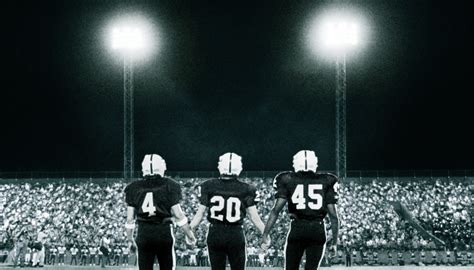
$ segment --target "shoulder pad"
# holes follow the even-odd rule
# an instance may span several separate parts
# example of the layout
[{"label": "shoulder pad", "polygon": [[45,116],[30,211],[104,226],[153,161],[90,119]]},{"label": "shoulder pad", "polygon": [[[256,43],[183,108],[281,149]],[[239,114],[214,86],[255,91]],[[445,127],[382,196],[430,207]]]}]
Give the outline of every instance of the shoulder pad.
[{"label": "shoulder pad", "polygon": [[276,175],[273,182],[273,187],[276,188],[277,188],[277,185],[282,181],[289,178],[293,172],[291,171],[283,171],[285,172],[281,172]]},{"label": "shoulder pad", "polygon": [[207,179],[209,180],[202,181],[202,182],[197,185],[203,187],[205,186],[212,185],[212,181],[213,182],[217,179]]},{"label": "shoulder pad", "polygon": [[294,173],[291,171],[283,171],[285,172],[281,172],[276,175],[275,178],[275,179],[279,178],[277,179],[285,178],[290,176],[292,176],[290,175]]},{"label": "shoulder pad", "polygon": [[138,184],[139,186],[139,181],[134,181],[130,183],[128,183],[128,184],[125,188],[125,190],[129,190],[134,189]]},{"label": "shoulder pad", "polygon": [[257,187],[251,184],[247,184],[249,190],[253,192],[257,190]]},{"label": "shoulder pad", "polygon": [[333,182],[338,182],[339,180],[339,179],[335,174],[331,173],[323,173],[320,175],[324,175],[329,179],[335,181]]},{"label": "shoulder pad", "polygon": [[163,179],[164,179],[170,183],[174,185],[182,186],[181,185],[181,184],[175,180],[171,178],[167,177],[163,177]]}]

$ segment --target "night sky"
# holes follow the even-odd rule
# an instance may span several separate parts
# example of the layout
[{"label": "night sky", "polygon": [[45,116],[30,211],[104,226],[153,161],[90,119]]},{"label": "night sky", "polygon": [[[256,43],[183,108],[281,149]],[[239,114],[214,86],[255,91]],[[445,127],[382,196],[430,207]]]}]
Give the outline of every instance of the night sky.
[{"label": "night sky", "polygon": [[338,2],[364,13],[369,34],[364,46],[347,56],[347,170],[438,169],[474,169],[473,87],[472,50],[473,22],[469,1],[438,2],[429,0],[411,1],[296,1],[290,0],[232,1],[122,1],[106,0],[46,1],[14,2],[2,8],[2,55],[3,67],[0,112],[2,121],[0,147],[0,171],[117,171],[123,168],[123,71],[121,59],[107,48],[103,30],[111,18],[122,12],[140,12],[153,22],[160,37],[160,45],[152,56],[135,66],[135,166],[139,170],[142,156],[147,153],[158,153],[167,160],[169,170],[216,170],[218,155],[231,150],[243,156],[244,170],[277,170],[290,168],[293,154],[302,149],[314,149],[319,157],[321,170],[335,170],[335,64],[326,57],[310,52],[306,35],[309,22],[323,10]]}]

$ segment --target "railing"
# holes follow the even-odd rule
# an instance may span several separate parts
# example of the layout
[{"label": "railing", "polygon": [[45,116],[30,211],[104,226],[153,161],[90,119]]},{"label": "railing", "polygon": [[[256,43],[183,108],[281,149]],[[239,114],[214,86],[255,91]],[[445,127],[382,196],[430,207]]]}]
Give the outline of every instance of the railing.
[{"label": "railing", "polygon": [[464,169],[466,170],[355,170],[347,172],[347,177],[358,178],[366,178],[370,177],[377,178],[408,178],[406,177],[414,178],[421,177],[425,178],[427,177],[431,178],[444,177],[450,178],[451,177],[463,177],[465,178],[474,176],[474,170]]},{"label": "railing", "polygon": [[[464,170],[352,170],[347,172],[347,178],[416,178],[421,177],[425,178],[448,177],[446,178],[455,177],[474,177],[474,170]],[[0,179],[68,179],[72,178],[79,179],[119,179],[123,178],[123,171],[62,171],[52,172],[34,171],[32,172],[0,172]],[[167,171],[166,174],[171,177],[188,178],[210,178],[219,176],[217,171]],[[275,170],[273,171],[243,171],[241,174],[242,177],[254,177],[273,178],[279,171]],[[140,178],[142,172],[134,171],[134,178]],[[321,171],[328,172],[334,173],[333,171]]]}]

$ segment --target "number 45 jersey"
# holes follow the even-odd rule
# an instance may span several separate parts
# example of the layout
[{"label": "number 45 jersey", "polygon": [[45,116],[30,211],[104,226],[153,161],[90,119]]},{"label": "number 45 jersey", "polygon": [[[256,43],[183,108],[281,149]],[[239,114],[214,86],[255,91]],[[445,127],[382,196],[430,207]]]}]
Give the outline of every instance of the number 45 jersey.
[{"label": "number 45 jersey", "polygon": [[171,179],[158,176],[153,178],[148,178],[130,183],[125,189],[126,203],[136,209],[137,213],[137,221],[151,223],[162,223],[165,218],[171,218],[171,207],[179,203],[182,198],[181,189],[180,185]]},{"label": "number 45 jersey", "polygon": [[282,172],[275,177],[273,185],[276,190],[276,198],[285,198],[288,202],[288,211],[292,219],[317,220],[323,220],[327,213],[327,204],[336,204],[338,199],[338,188],[339,186],[337,176],[330,174],[322,174],[310,172]]},{"label": "number 45 jersey", "polygon": [[208,208],[208,213],[207,218],[211,224],[220,224],[239,225],[243,223],[243,220],[246,215],[246,209],[251,206],[255,205],[256,197],[257,195],[256,188],[235,178],[228,179],[213,179],[206,181],[199,186],[199,194],[200,203]]}]

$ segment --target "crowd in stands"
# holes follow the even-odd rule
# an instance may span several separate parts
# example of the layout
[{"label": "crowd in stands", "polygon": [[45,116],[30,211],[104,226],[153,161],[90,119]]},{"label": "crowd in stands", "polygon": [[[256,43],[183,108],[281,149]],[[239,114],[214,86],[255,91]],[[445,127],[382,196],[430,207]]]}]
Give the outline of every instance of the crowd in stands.
[{"label": "crowd in stands", "polygon": [[[452,259],[463,252],[468,256],[473,249],[472,210],[472,181],[454,181],[443,177],[443,179],[413,179],[409,181],[400,181],[396,179],[384,179],[369,181],[359,181],[355,179],[346,179],[340,186],[338,208],[341,222],[339,240],[339,256],[333,260],[354,256],[354,260],[364,261],[374,257],[392,258],[395,262],[400,251],[410,254],[416,251],[417,258],[428,257],[431,251],[440,252],[445,249],[453,252]],[[127,183],[122,180],[100,182],[95,180],[83,182],[53,181],[45,183],[26,182],[2,184],[2,194],[6,199],[3,206],[5,231],[0,238],[0,250],[11,251],[14,247],[17,236],[24,233],[33,243],[39,230],[46,233],[46,262],[57,263],[60,254],[56,255],[58,247],[65,247],[67,256],[66,263],[72,261],[71,251],[73,247],[78,249],[76,257],[77,263],[92,264],[91,256],[96,264],[101,256],[99,249],[101,236],[112,235],[112,247],[117,251],[111,252],[110,263],[124,263],[129,254],[124,227],[126,214],[123,190]],[[260,235],[247,219],[244,224],[248,249],[248,264],[252,266],[281,266],[283,262],[283,248],[290,220],[287,214],[283,212],[272,232],[272,247],[268,250],[260,250]],[[198,241],[197,247],[191,248],[185,244],[184,235],[180,230],[176,230],[176,246],[178,265],[208,265],[205,241],[208,221],[202,223],[196,230]],[[256,186],[258,191],[258,201],[257,208],[263,220],[267,219],[274,202],[272,183],[272,178],[247,178],[243,180]],[[410,211],[429,232],[446,242],[446,246],[441,249],[428,239],[422,238],[419,233],[397,215],[389,202],[398,201],[407,206]],[[190,219],[198,208],[197,186],[206,179],[187,179],[175,179],[182,185],[183,193],[182,208]],[[332,238],[329,220],[325,220],[328,238]]]}]

